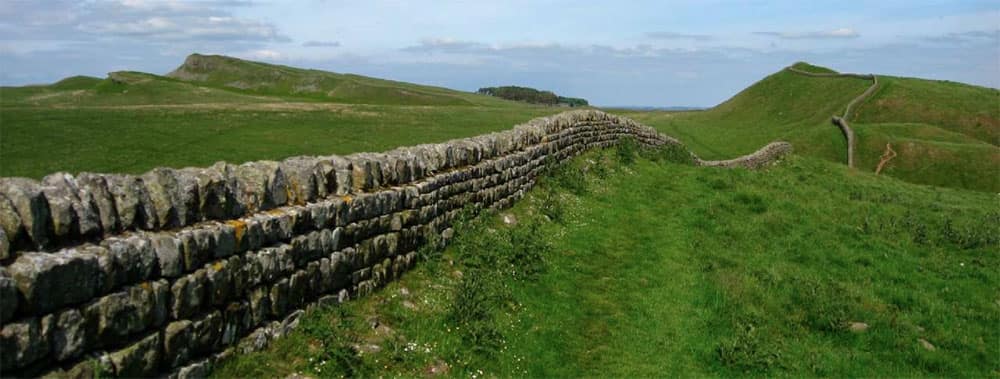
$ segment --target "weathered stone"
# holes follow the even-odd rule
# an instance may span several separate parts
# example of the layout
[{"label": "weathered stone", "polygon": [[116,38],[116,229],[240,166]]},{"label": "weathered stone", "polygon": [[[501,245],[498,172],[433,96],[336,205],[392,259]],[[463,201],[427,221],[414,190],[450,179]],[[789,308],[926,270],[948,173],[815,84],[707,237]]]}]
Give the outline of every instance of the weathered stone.
[{"label": "weathered stone", "polygon": [[[0,193],[6,198],[16,211],[21,223],[33,246],[37,248],[44,248],[50,245],[49,239],[52,234],[52,222],[47,200],[38,183],[32,180],[24,178],[0,178]],[[8,224],[5,229],[13,227]]]},{"label": "weathered stone", "polygon": [[210,353],[217,349],[221,336],[223,321],[220,311],[213,311],[201,319],[193,322],[192,329],[192,339],[193,343],[190,345],[196,355],[205,355]]},{"label": "weathered stone", "polygon": [[237,216],[242,213],[242,208],[236,197],[236,178],[232,172],[232,167],[224,162],[218,162],[211,167],[200,169],[183,169],[187,173],[192,174],[197,179],[199,199],[199,212],[204,218],[212,220],[222,220]]},{"label": "weathered stone", "polygon": [[0,193],[0,236],[4,237],[0,243],[4,245],[0,248],[0,260],[5,259],[13,255],[13,252],[19,244],[27,244],[27,235],[19,215],[11,202],[6,197],[3,193]]},{"label": "weathered stone", "polygon": [[226,260],[220,260],[205,266],[206,274],[206,293],[209,299],[208,303],[218,306],[225,305],[231,297],[232,285],[231,271]]},{"label": "weathered stone", "polygon": [[80,311],[76,309],[68,309],[52,315],[54,326],[51,337],[51,346],[53,355],[56,360],[62,361],[79,356],[85,351],[87,341],[93,340],[87,334],[83,317]]},{"label": "weathered stone", "polygon": [[155,168],[141,176],[152,204],[155,209],[158,216],[158,228],[163,229],[181,226],[185,224],[180,221],[181,213],[186,213],[186,210],[179,210],[183,205],[180,200],[177,180],[173,169],[167,168]]},{"label": "weathered stone", "polygon": [[16,313],[19,305],[18,292],[15,281],[10,276],[5,267],[0,267],[0,323],[5,323],[13,317]]},{"label": "weathered stone", "polygon": [[177,373],[177,379],[199,379],[208,377],[212,369],[212,363],[210,359],[206,359],[181,368]]},{"label": "weathered stone", "polygon": [[158,217],[141,178],[129,175],[104,175],[108,190],[114,198],[118,221],[122,230],[137,229],[153,229],[157,224]]},{"label": "weathered stone", "polygon": [[192,354],[191,348],[193,337],[192,333],[193,329],[193,323],[188,320],[183,320],[169,323],[164,331],[164,345],[163,366],[170,368],[175,368],[189,361]]},{"label": "weathered stone", "polygon": [[49,336],[45,334],[39,318],[30,318],[13,323],[5,324],[0,332],[0,370],[4,371],[25,366],[45,356],[49,351]]},{"label": "weathered stone", "polygon": [[88,194],[96,207],[103,232],[108,233],[114,232],[119,230],[118,213],[116,209],[114,197],[109,190],[104,176],[95,174],[86,173],[82,173],[77,176],[76,181],[80,190]]},{"label": "weathered stone", "polygon": [[178,277],[185,272],[185,267],[183,259],[183,246],[180,240],[172,234],[166,233],[156,233],[148,236],[153,250],[155,251],[161,275],[168,278],[173,278]]},{"label": "weathered stone", "polygon": [[70,231],[71,236],[79,235],[85,238],[92,238],[100,235],[103,230],[99,209],[93,194],[86,188],[79,185],[78,180],[68,173],[59,173],[47,176],[42,180],[43,188],[50,202],[50,211],[57,208],[51,204],[54,198],[58,198],[64,201],[69,201],[73,215],[74,223]]},{"label": "weathered stone", "polygon": [[272,286],[270,291],[271,315],[277,317],[285,314],[288,310],[289,284],[289,279],[281,279]]},{"label": "weathered stone", "polygon": [[191,274],[181,277],[175,281],[171,287],[172,303],[171,316],[175,319],[183,319],[195,314],[207,303],[205,296],[206,286],[207,281],[206,276],[206,269],[199,269]]},{"label": "weathered stone", "polygon": [[310,278],[305,270],[299,270],[290,277],[286,302],[290,308],[297,308],[305,302],[309,294],[308,290],[310,282]]},{"label": "weathered stone", "polygon": [[249,297],[250,301],[251,319],[253,324],[257,325],[267,319],[271,311],[271,305],[268,288],[267,286],[260,286],[250,291]]},{"label": "weathered stone", "polygon": [[223,316],[224,320],[220,343],[224,346],[232,345],[236,343],[239,337],[249,332],[252,322],[250,307],[247,302],[238,302],[234,303],[230,303],[226,308]]},{"label": "weathered stone", "polygon": [[112,288],[140,282],[153,277],[159,273],[159,262],[157,254],[149,240],[141,236],[131,236],[126,238],[112,237],[102,241],[102,247],[106,248],[112,262],[113,269],[110,273],[109,279],[113,282]]},{"label": "weathered stone", "polygon": [[236,252],[237,243],[235,235],[236,230],[232,225],[226,224],[217,224],[210,229],[214,239],[214,249],[213,258],[224,258],[230,256]]},{"label": "weathered stone", "polygon": [[317,163],[318,159],[309,157],[292,157],[280,163],[281,170],[285,175],[288,181],[288,186],[289,204],[303,205],[316,199],[319,193],[319,184],[316,179],[317,173]]},{"label": "weathered stone", "polygon": [[52,224],[54,237],[58,239],[67,239],[79,235],[79,230],[78,219],[73,207],[74,200],[75,195],[72,190],[66,187],[63,183],[65,183],[64,175],[69,175],[64,173],[60,173],[47,176],[43,180],[41,188],[48,203]]},{"label": "weathered stone", "polygon": [[106,345],[111,345],[133,333],[139,332],[151,326],[161,325],[167,319],[167,308],[169,299],[168,290],[169,286],[165,279],[154,282],[146,282],[103,297],[83,307],[83,313],[87,322],[88,334],[95,338],[97,344]]},{"label": "weathered stone", "polygon": [[160,334],[154,332],[143,338],[137,342],[121,350],[110,354],[110,359],[115,369],[115,374],[120,377],[130,378],[141,377],[150,377],[157,373],[160,359]]},{"label": "weathered stone", "polygon": [[69,305],[84,302],[97,294],[102,274],[96,256],[84,254],[72,249],[51,253],[24,253],[13,264],[8,267],[9,273],[15,282],[24,302],[21,307],[29,314],[42,314]]}]

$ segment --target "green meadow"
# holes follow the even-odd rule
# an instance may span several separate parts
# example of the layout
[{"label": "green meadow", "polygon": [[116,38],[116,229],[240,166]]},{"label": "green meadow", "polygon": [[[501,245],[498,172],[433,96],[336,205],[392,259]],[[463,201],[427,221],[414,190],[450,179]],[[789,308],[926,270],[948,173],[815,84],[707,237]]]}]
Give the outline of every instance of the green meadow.
[{"label": "green meadow", "polygon": [[[613,110],[676,138],[704,159],[725,159],[749,153],[774,140],[791,141],[796,153],[761,171],[699,168],[678,158],[680,150],[645,151],[628,142],[615,149],[590,152],[546,173],[527,197],[503,213],[469,211],[456,226],[457,238],[445,249],[423,248],[417,268],[368,297],[306,313],[298,329],[261,352],[233,356],[215,368],[217,377],[407,377],[442,375],[456,377],[815,377],[983,377],[1000,375],[1000,147],[1000,91],[950,82],[881,76],[878,91],[861,103],[849,120],[858,137],[857,169],[847,169],[845,139],[829,120],[871,84],[864,79],[809,77],[782,69],[709,110],[681,112]],[[443,88],[195,54],[169,75],[117,71],[106,78],[72,77],[50,85],[0,88],[0,175],[39,178],[56,171],[140,173],[157,166],[184,167],[309,155],[349,154],[479,135],[567,109],[514,102]],[[888,143],[898,154],[877,177],[873,172]],[[834,71],[798,62],[795,67],[815,72]]]},{"label": "green meadow", "polygon": [[[592,152],[549,174],[529,196],[502,214],[487,213],[460,223],[456,241],[442,252],[425,250],[418,268],[369,297],[305,314],[300,328],[265,351],[228,359],[214,372],[217,377],[281,377],[295,373],[311,377],[369,376],[410,377],[443,373],[451,377],[635,377],[686,376],[981,377],[995,375],[1000,365],[999,265],[1000,208],[994,194],[921,186],[853,171],[821,159],[795,156],[765,171],[706,169],[672,162],[655,153],[629,158],[634,152]],[[503,216],[518,220],[513,226],[502,222]]]}]

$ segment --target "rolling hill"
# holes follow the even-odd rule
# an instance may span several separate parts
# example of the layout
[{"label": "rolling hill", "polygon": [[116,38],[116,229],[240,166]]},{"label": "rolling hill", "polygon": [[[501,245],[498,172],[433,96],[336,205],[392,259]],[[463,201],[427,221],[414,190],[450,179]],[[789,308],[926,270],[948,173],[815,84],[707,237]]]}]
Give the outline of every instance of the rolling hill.
[{"label": "rolling hill", "polygon": [[226,56],[191,54],[182,65],[166,76],[199,84],[256,94],[345,103],[394,105],[494,105],[506,103],[495,98],[443,88],[373,78],[350,74],[343,74],[249,61]]},{"label": "rolling hill", "polygon": [[[1000,149],[997,145],[1000,137],[1000,90],[951,82],[884,76],[878,76],[879,84],[874,93],[856,107],[849,120],[858,137],[856,157],[859,170],[874,171],[888,142],[899,155],[886,164],[883,174],[918,183],[995,192],[1000,191],[1000,175],[996,175],[1000,162]],[[718,158],[748,153],[768,141],[782,139],[791,142],[800,154],[841,162],[846,160],[846,144],[840,132],[830,121],[830,116],[841,114],[848,103],[871,85],[871,81],[853,77],[813,77],[783,69],[752,85],[721,104],[704,111],[690,112],[619,112],[676,137],[706,158]],[[801,63],[791,66],[800,70],[818,73],[835,73],[832,69]]]},{"label": "rolling hill", "polygon": [[472,93],[380,79],[279,66],[225,57],[193,54],[169,76],[129,71],[112,72],[104,79],[77,75],[46,86],[0,87],[0,176],[22,176],[38,178],[55,171],[140,173],[158,166],[206,166],[220,160],[236,163],[265,159],[281,159],[297,155],[346,154],[362,151],[381,151],[400,146],[441,141],[506,129],[532,118],[560,112],[560,108],[525,104]]}]

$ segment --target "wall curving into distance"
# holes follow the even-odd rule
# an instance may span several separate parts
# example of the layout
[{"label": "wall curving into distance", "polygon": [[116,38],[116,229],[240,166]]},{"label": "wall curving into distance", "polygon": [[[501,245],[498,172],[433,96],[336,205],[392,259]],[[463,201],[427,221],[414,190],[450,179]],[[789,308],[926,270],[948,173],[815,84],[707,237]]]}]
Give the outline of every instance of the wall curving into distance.
[{"label": "wall curving into distance", "polygon": [[[626,118],[586,109],[537,119],[504,132],[434,144],[406,147],[382,153],[362,153],[345,156],[297,157],[280,162],[260,161],[236,165],[220,162],[208,168],[157,168],[139,176],[108,174],[52,174],[39,181],[21,178],[0,178],[0,368],[5,376],[91,376],[96,365],[106,375],[129,377],[159,375],[197,377],[209,372],[214,361],[231,353],[258,350],[293,328],[305,308],[313,304],[335,303],[366,294],[413,266],[417,248],[446,231],[459,210],[467,204],[493,208],[507,207],[530,189],[545,165],[566,160],[590,148],[609,147],[625,136],[652,147],[679,142]],[[776,143],[750,156],[722,162],[694,161],[705,166],[759,167],[790,151],[788,143]]]}]

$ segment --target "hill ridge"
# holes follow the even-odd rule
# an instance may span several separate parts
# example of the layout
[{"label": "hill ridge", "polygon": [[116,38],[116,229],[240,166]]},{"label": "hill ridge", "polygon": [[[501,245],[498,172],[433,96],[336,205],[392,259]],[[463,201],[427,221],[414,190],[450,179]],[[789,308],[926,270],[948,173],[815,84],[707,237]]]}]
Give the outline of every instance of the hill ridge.
[{"label": "hill ridge", "polygon": [[878,88],[878,80],[875,74],[862,75],[864,74],[842,73],[837,72],[831,73],[816,73],[802,70],[792,65],[785,68],[789,71],[803,75],[814,77],[845,77],[866,79],[872,81],[872,85],[866,89],[863,93],[851,100],[847,105],[842,116],[838,116],[834,115],[831,120],[833,124],[839,128],[845,137],[847,145],[847,163],[849,168],[855,168],[855,156],[856,143],[854,131],[850,127],[848,121],[851,112],[854,106],[870,96]]}]

